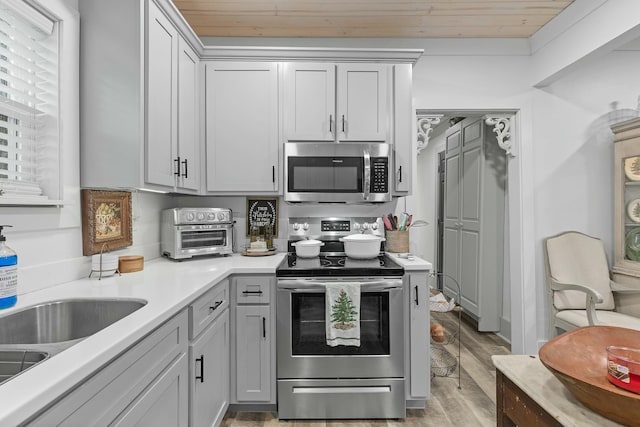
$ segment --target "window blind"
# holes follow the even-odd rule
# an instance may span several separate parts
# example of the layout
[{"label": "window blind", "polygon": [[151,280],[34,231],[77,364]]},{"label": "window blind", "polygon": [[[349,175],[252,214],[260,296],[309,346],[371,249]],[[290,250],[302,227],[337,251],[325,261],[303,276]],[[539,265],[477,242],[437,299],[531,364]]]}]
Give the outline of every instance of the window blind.
[{"label": "window blind", "polygon": [[58,70],[58,40],[55,22],[23,1],[19,0],[0,0],[0,203],[8,199],[21,200],[26,204],[44,199],[59,198]]}]

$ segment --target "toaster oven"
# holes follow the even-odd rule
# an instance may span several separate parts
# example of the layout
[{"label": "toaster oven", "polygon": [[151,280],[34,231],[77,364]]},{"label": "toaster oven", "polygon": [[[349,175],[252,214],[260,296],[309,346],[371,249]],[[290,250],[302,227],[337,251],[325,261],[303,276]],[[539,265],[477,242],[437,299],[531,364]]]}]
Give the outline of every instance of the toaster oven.
[{"label": "toaster oven", "polygon": [[232,210],[220,208],[174,208],[162,211],[161,228],[161,252],[163,256],[177,260],[206,255],[226,255],[232,253],[234,236]]}]

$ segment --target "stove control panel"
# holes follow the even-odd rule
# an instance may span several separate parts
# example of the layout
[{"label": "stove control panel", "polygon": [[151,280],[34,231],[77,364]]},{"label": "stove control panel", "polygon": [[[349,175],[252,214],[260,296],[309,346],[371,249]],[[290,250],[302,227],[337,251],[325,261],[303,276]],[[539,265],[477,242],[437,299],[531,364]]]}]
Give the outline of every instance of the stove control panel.
[{"label": "stove control panel", "polygon": [[321,232],[349,232],[351,228],[351,224],[349,220],[321,220]]},{"label": "stove control panel", "polygon": [[381,217],[363,217],[341,218],[330,217],[328,218],[304,217],[289,217],[288,236],[290,240],[297,240],[305,238],[325,240],[336,240],[340,237],[357,233],[366,233],[384,236],[384,229]]}]

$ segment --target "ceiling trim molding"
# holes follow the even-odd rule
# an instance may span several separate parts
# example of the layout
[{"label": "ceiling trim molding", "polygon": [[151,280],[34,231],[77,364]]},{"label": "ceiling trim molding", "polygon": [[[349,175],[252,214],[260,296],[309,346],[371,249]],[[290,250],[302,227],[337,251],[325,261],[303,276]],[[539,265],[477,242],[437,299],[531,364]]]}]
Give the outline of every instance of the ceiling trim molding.
[{"label": "ceiling trim molding", "polygon": [[347,48],[308,48],[286,47],[266,47],[248,46],[244,47],[232,46],[204,46],[201,55],[201,59],[231,60],[251,60],[255,61],[266,60],[307,61],[358,62],[386,62],[415,64],[423,54],[423,49],[369,49]]}]

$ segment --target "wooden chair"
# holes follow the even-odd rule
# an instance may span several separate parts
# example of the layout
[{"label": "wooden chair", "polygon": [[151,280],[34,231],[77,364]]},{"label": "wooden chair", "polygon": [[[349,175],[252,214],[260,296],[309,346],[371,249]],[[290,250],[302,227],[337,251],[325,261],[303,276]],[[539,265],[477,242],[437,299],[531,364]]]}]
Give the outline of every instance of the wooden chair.
[{"label": "wooden chair", "polygon": [[603,325],[623,327],[640,330],[640,318],[616,312],[613,292],[640,292],[640,289],[629,288],[614,282],[610,279],[609,267],[606,254],[601,240],[576,231],[569,231],[544,239],[544,247],[546,266],[548,305],[550,310],[549,339],[555,337],[558,329],[566,331],[578,327],[593,325]]}]

